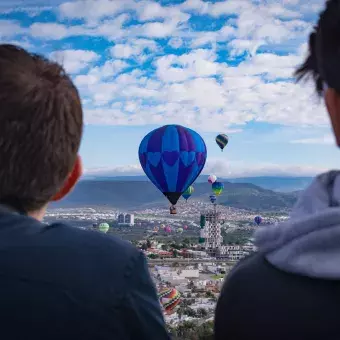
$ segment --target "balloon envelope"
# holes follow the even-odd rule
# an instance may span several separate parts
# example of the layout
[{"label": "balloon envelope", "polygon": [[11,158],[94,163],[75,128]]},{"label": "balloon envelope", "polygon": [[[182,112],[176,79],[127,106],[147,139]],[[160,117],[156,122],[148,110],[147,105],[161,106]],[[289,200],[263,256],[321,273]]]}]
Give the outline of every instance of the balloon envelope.
[{"label": "balloon envelope", "polygon": [[166,312],[167,313],[171,312],[181,301],[181,294],[174,288],[165,288],[158,293],[158,297],[161,305]]},{"label": "balloon envelope", "polygon": [[165,195],[172,205],[175,205],[182,194],[196,179],[204,168],[207,156],[207,151],[205,143],[201,136],[194,131],[185,127],[178,125],[166,125],[152,131],[144,137],[139,146],[139,159],[142,167],[145,173],[152,183]]},{"label": "balloon envelope", "polygon": [[216,196],[220,196],[222,193],[224,188],[224,184],[221,182],[216,182],[212,184],[212,190]]},{"label": "balloon envelope", "polygon": [[190,198],[194,191],[194,187],[193,186],[189,186],[187,190],[183,193],[182,197],[186,200],[188,200]]},{"label": "balloon envelope", "polygon": [[109,224],[105,223],[100,223],[98,229],[102,232],[107,233],[107,232],[109,229]]},{"label": "balloon envelope", "polygon": [[215,182],[216,182],[217,178],[215,175],[210,175],[208,178],[208,182],[212,184]]},{"label": "balloon envelope", "polygon": [[262,217],[261,216],[257,216],[254,218],[254,222],[258,225],[260,225],[262,221]]},{"label": "balloon envelope", "polygon": [[209,196],[211,203],[215,203],[217,199],[216,195],[211,195]]},{"label": "balloon envelope", "polygon": [[229,139],[227,135],[223,134],[218,134],[220,135],[216,136],[216,142],[221,149],[223,152],[223,150],[228,143]]}]

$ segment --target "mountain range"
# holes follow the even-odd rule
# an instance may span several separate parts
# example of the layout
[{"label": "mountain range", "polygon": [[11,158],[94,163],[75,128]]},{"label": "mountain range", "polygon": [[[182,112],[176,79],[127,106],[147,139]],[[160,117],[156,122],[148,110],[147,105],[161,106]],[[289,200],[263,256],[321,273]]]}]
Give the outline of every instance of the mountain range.
[{"label": "mountain range", "polygon": [[[132,180],[121,180],[117,179],[111,180],[104,179],[92,180],[89,179],[81,181],[75,188],[71,194],[61,201],[51,204],[51,208],[62,207],[85,207],[104,206],[113,207],[119,209],[132,210],[141,209],[149,207],[167,207],[169,204],[165,197],[159,192],[151,182],[145,181]],[[223,193],[218,199],[218,203],[224,205],[244,209],[259,211],[270,211],[285,210],[291,208],[298,196],[298,192],[287,193],[277,192],[263,188],[250,183],[234,183],[223,181],[225,187]],[[208,183],[196,182],[194,195],[189,199],[192,201],[200,201],[209,202],[209,196],[211,193],[211,185]]]},{"label": "mountain range", "polygon": [[[262,188],[280,192],[290,192],[302,190],[306,188],[312,181],[314,177],[290,177],[268,176],[264,176],[260,177],[256,177],[226,178],[219,178],[218,180],[223,182],[227,181],[233,183],[247,183],[256,185],[262,187]],[[145,182],[150,180],[144,175],[138,176],[85,176],[83,180],[110,181],[132,181]],[[209,175],[201,175],[194,183],[206,183]]]}]

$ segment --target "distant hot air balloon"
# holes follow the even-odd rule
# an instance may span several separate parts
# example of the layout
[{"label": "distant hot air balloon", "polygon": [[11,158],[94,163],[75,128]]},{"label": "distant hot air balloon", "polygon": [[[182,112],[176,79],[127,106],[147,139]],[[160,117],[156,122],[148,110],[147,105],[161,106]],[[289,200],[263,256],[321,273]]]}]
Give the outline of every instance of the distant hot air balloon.
[{"label": "distant hot air balloon", "polygon": [[208,182],[212,184],[215,182],[216,182],[217,178],[215,175],[210,175],[208,178]]},{"label": "distant hot air balloon", "polygon": [[160,227],[163,231],[165,229],[165,225],[163,224],[162,223]]},{"label": "distant hot air balloon", "polygon": [[228,143],[229,139],[227,135],[223,134],[218,134],[220,135],[216,136],[216,142],[221,149],[222,152],[223,150]]},{"label": "distant hot air balloon", "polygon": [[201,136],[195,131],[179,125],[166,125],[148,133],[141,142],[139,148],[139,159],[142,167],[145,173],[150,180],[167,198],[172,205],[169,212],[176,215],[176,210],[175,206],[179,198],[184,192],[196,179],[204,168],[207,156],[207,151],[205,143]]},{"label": "distant hot air balloon", "polygon": [[217,200],[216,195],[211,195],[209,197],[212,204],[213,202],[213,205],[216,201]]},{"label": "distant hot air balloon", "polygon": [[106,233],[108,232],[109,228],[109,224],[107,223],[100,223],[98,228],[101,232]]},{"label": "distant hot air balloon", "polygon": [[160,291],[158,295],[159,300],[161,305],[167,314],[171,313],[171,312],[181,301],[181,294],[174,288],[165,288]]},{"label": "distant hot air balloon", "polygon": [[214,182],[212,185],[212,190],[216,196],[220,196],[222,193],[224,188],[224,184],[221,182]]},{"label": "distant hot air balloon", "polygon": [[193,186],[189,186],[185,192],[184,192],[182,196],[186,201],[190,198],[194,191],[194,187]]},{"label": "distant hot air balloon", "polygon": [[156,226],[156,228],[155,226],[153,230],[156,234],[159,230],[159,227]]},{"label": "distant hot air balloon", "polygon": [[254,218],[254,222],[259,226],[260,225],[262,221],[262,217],[261,216],[257,216]]},{"label": "distant hot air balloon", "polygon": [[172,230],[170,226],[166,226],[164,230],[165,230],[166,233],[171,233]]},{"label": "distant hot air balloon", "polygon": [[186,230],[188,229],[188,226],[186,225],[184,225],[183,229]]},{"label": "distant hot air balloon", "polygon": [[183,233],[183,228],[178,228],[177,231],[179,233]]}]

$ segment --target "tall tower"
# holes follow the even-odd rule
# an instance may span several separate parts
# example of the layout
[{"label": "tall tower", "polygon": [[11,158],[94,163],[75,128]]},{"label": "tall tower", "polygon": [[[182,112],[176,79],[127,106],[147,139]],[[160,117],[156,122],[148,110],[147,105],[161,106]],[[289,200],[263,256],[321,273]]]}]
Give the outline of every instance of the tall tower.
[{"label": "tall tower", "polygon": [[208,212],[201,216],[201,221],[204,216],[205,222],[204,231],[205,241],[204,246],[206,251],[209,255],[214,256],[218,255],[220,252],[223,240],[222,235],[221,237],[221,232],[220,213],[216,212],[216,209]]}]

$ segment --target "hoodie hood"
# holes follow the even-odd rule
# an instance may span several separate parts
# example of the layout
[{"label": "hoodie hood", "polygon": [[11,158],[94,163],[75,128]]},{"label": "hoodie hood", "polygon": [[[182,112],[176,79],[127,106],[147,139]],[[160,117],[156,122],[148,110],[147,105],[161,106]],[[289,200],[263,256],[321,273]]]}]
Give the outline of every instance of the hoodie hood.
[{"label": "hoodie hood", "polygon": [[255,242],[259,252],[263,253],[268,261],[277,268],[289,272],[316,278],[331,279],[340,279],[340,171],[331,171],[317,177],[312,183],[301,195],[293,209],[289,219],[285,222],[280,224],[261,228],[255,233]]}]

